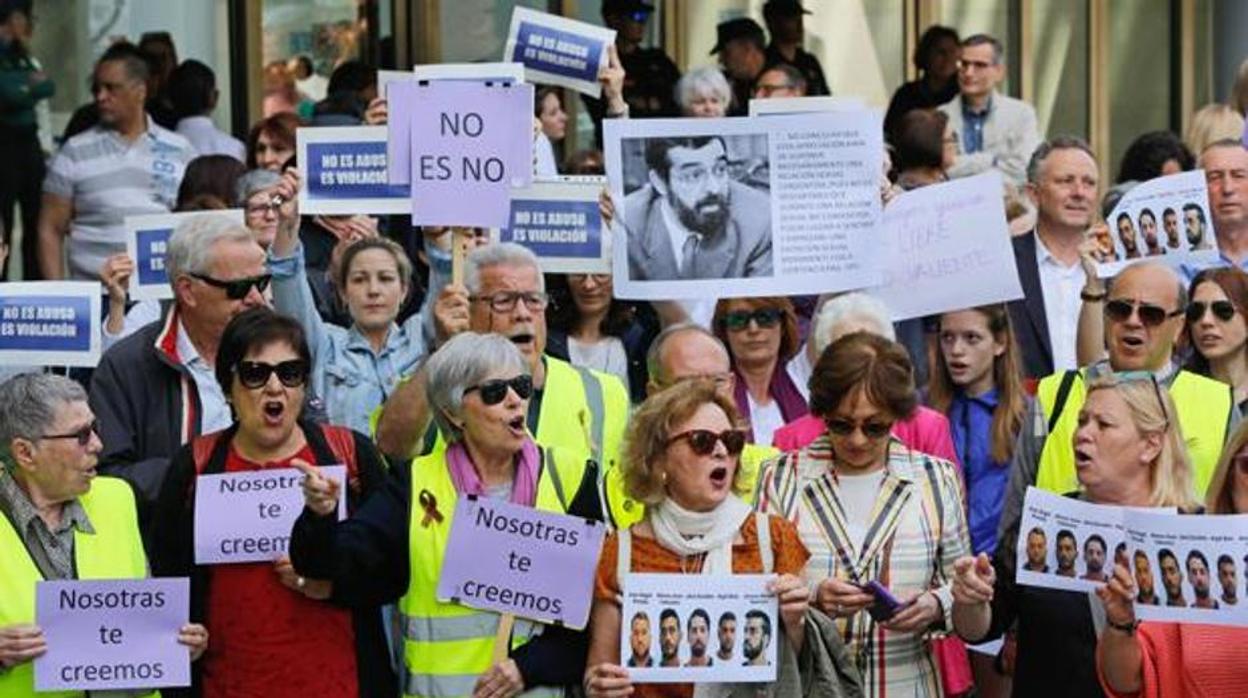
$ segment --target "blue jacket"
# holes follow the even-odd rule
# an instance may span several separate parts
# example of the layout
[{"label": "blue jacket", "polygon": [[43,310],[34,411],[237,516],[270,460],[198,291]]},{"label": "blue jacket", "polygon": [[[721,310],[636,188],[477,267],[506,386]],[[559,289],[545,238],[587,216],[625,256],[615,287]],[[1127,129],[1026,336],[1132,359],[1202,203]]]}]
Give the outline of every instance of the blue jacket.
[{"label": "blue jacket", "polygon": [[992,555],[996,547],[997,532],[1007,485],[1010,477],[1010,461],[1001,462],[993,459],[991,453],[991,442],[993,411],[998,403],[998,392],[994,389],[978,397],[968,397],[960,391],[953,399],[947,413],[954,445],[964,472],[967,491],[968,521],[973,552],[977,554],[983,552]]}]

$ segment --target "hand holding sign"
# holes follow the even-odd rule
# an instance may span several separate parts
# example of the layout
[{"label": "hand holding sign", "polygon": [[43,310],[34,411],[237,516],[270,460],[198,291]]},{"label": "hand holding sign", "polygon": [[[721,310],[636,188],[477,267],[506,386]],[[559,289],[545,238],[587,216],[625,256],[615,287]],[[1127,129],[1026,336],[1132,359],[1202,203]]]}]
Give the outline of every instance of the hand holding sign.
[{"label": "hand holding sign", "polygon": [[333,513],[337,507],[340,497],[341,484],[338,480],[325,477],[318,468],[300,459],[295,459],[290,463],[293,467],[305,476],[301,484],[306,506],[319,516],[327,516]]},{"label": "hand holding sign", "polygon": [[492,667],[478,678],[473,691],[474,698],[510,698],[523,692],[525,687],[524,680],[515,661],[511,659],[505,659]]},{"label": "hand holding sign", "polygon": [[783,574],[768,584],[768,590],[777,596],[779,603],[779,612],[789,638],[794,641],[799,640],[803,634],[804,617],[810,604],[810,595],[806,583],[800,578],[791,574]]},{"label": "hand holding sign", "polygon": [[42,631],[38,626],[31,624],[18,624],[0,627],[0,670],[6,670],[39,657],[47,652],[47,644]]},{"label": "hand holding sign", "polygon": [[1135,583],[1130,572],[1122,565],[1115,565],[1114,573],[1108,584],[1097,589],[1096,593],[1104,605],[1107,622],[1117,625],[1128,625],[1135,621],[1134,601],[1137,591]]},{"label": "hand holding sign", "polygon": [[205,626],[197,623],[188,623],[181,627],[178,634],[178,643],[189,648],[191,661],[196,661],[203,655],[207,648],[209,639],[209,635]]},{"label": "hand holding sign", "polygon": [[626,669],[620,665],[608,663],[600,663],[588,668],[583,681],[583,686],[588,698],[625,698],[633,693],[633,688]]},{"label": "hand holding sign", "polygon": [[627,111],[627,104],[624,100],[622,94],[626,73],[619,59],[616,47],[613,43],[608,46],[608,62],[600,70],[598,79],[603,91],[603,98],[607,105],[607,114],[619,115]]}]

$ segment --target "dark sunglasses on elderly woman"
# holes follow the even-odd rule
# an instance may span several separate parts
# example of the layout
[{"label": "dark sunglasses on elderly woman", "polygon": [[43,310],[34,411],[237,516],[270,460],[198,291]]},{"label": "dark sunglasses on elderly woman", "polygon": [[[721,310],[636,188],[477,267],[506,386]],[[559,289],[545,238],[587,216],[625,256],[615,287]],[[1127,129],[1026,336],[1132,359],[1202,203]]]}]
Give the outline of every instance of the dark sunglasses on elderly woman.
[{"label": "dark sunglasses on elderly woman", "polygon": [[847,419],[831,418],[824,421],[830,433],[837,436],[844,437],[852,435],[856,430],[861,430],[864,436],[871,440],[877,440],[886,436],[890,433],[893,424],[886,422],[855,422]]},{"label": "dark sunglasses on elderly woman", "polygon": [[533,389],[531,375],[519,375],[509,379],[498,379],[486,381],[480,384],[467,388],[464,392],[478,391],[482,401],[486,406],[498,404],[504,400],[509,387],[521,399],[527,399],[531,396]]},{"label": "dark sunglasses on elderly woman", "polygon": [[299,359],[295,359],[273,364],[249,361],[240,361],[235,370],[241,384],[245,387],[251,389],[261,388],[267,384],[271,375],[276,373],[281,384],[289,388],[301,387],[306,381],[309,369],[307,362]]},{"label": "dark sunglasses on elderly woman", "polygon": [[752,319],[760,328],[770,328],[776,326],[780,321],[783,315],[783,311],[773,308],[765,308],[752,311],[733,311],[722,316],[721,322],[726,329],[733,331],[744,330]]},{"label": "dark sunglasses on elderly woman", "polygon": [[1236,310],[1232,302],[1224,299],[1207,303],[1200,301],[1193,301],[1188,304],[1186,311],[1186,319],[1188,323],[1195,323],[1204,318],[1207,308],[1220,322],[1229,322],[1235,316]]},{"label": "dark sunglasses on elderly woman", "polygon": [[702,456],[710,455],[714,450],[717,443],[722,442],[728,455],[737,455],[743,450],[747,436],[743,431],[731,429],[718,433],[701,429],[694,429],[677,434],[669,438],[667,442],[669,446],[677,441],[686,440],[694,454]]}]

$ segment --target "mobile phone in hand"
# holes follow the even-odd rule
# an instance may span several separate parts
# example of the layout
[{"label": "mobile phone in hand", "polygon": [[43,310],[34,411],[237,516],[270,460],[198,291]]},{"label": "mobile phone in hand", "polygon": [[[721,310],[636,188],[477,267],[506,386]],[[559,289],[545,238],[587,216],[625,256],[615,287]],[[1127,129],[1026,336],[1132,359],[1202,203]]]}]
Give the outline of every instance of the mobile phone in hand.
[{"label": "mobile phone in hand", "polygon": [[888,620],[907,605],[898,599],[885,587],[877,581],[872,580],[861,586],[863,591],[872,595],[875,601],[867,610],[872,619],[878,622],[883,622]]}]

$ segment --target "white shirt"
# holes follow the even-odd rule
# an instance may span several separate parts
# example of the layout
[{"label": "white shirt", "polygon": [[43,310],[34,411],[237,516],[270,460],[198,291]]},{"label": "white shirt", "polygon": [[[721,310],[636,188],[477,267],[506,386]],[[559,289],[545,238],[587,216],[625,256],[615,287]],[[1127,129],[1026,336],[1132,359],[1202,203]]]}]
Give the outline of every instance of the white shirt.
[{"label": "white shirt", "polygon": [[202,410],[202,425],[201,433],[211,433],[229,427],[233,421],[230,408],[214,374],[214,368],[201,358],[190,339],[183,324],[179,321],[177,330],[176,345],[178,356],[182,358],[183,365],[190,373],[196,385]]},{"label": "white shirt", "polygon": [[777,401],[773,399],[767,406],[760,406],[747,391],[747,396],[750,413],[750,424],[754,439],[754,443],[762,445],[772,445],[775,431],[784,426],[785,422]]},{"label": "white shirt", "polygon": [[137,302],[127,311],[124,317],[122,329],[115,335],[108,330],[107,318],[102,321],[101,344],[102,352],[106,352],[116,343],[143,327],[162,318],[162,310],[159,300],[146,299]]},{"label": "white shirt", "polygon": [[246,152],[244,144],[237,139],[217,129],[215,125],[208,116],[193,116],[180,119],[176,127],[176,132],[186,138],[200,156],[209,155],[224,155],[232,157],[241,162],[245,162]]},{"label": "white shirt", "polygon": [[1081,290],[1085,282],[1085,275],[1078,261],[1067,266],[1053,256],[1045,246],[1038,233],[1035,237],[1037,262],[1053,358],[1055,372],[1078,368],[1076,357],[1076,340],[1078,320],[1082,302],[1080,296]]},{"label": "white shirt", "polygon": [[544,133],[539,131],[535,137],[534,146],[534,174],[539,177],[557,177],[559,173],[556,161],[553,143],[549,139]]},{"label": "white shirt", "polygon": [[568,347],[569,357],[573,365],[615,375],[628,387],[628,358],[623,343],[618,337],[608,336],[595,343],[584,343],[568,335]]},{"label": "white shirt", "polygon": [[847,533],[856,551],[860,550],[881,485],[885,476],[885,470],[881,468],[866,474],[854,475],[837,472],[837,490],[845,513]]}]

